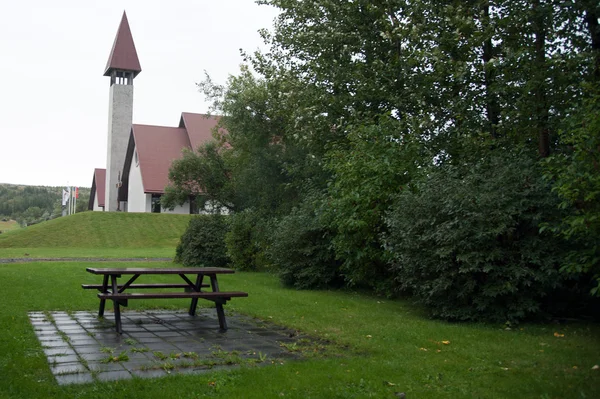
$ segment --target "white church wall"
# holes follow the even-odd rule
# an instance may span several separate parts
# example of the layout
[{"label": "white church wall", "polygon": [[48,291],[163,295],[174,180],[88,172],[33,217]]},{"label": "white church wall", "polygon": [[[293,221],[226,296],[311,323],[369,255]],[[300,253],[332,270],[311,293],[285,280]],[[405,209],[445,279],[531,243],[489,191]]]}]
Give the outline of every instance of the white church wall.
[{"label": "white church wall", "polygon": [[164,208],[161,208],[161,212],[163,213],[176,214],[189,214],[190,212],[190,206],[189,202],[185,202],[184,204],[180,206],[176,206],[173,210],[169,210]]},{"label": "white church wall", "polygon": [[104,211],[104,207],[100,207],[99,205],[98,196],[97,190],[95,193],[93,205],[93,211]]},{"label": "white church wall", "polygon": [[137,152],[134,148],[134,158],[131,163],[129,174],[127,212],[150,212],[150,203],[151,195],[144,193],[141,171],[138,160],[136,156]]}]

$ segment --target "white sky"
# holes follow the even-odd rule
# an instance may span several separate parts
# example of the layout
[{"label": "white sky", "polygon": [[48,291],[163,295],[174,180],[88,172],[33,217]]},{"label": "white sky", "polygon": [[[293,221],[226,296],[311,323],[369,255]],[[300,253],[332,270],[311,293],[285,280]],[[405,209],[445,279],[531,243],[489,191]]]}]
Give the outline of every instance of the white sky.
[{"label": "white sky", "polygon": [[258,6],[251,0],[24,0],[16,1],[0,0],[0,183],[58,186],[67,185],[90,187],[95,167],[106,168],[109,78],[102,76],[124,9],[127,14],[142,70],[134,82],[134,123],[177,126],[181,112],[206,112],[208,107],[195,84],[203,79],[205,69],[217,83],[224,83],[229,75],[238,73],[242,60],[238,49],[253,51],[264,46],[257,32],[261,28],[271,28],[277,10],[264,6]]}]

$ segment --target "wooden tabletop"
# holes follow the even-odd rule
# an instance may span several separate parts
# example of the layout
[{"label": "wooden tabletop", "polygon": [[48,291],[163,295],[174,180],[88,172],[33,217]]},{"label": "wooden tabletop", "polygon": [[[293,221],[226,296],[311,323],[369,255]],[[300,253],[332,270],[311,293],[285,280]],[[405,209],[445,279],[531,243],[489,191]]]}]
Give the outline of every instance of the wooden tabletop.
[{"label": "wooden tabletop", "polygon": [[230,274],[235,273],[234,269],[211,267],[179,267],[175,268],[86,268],[87,272],[99,275],[122,275],[129,274],[133,275],[150,274],[162,275],[173,274]]}]

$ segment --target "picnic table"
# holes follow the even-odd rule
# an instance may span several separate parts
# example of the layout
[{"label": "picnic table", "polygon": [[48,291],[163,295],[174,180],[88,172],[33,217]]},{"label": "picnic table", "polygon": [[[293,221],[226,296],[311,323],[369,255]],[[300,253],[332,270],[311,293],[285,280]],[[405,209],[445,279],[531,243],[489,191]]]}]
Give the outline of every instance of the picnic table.
[{"label": "picnic table", "polygon": [[[188,313],[192,316],[195,315],[198,299],[206,299],[215,303],[220,329],[226,332],[227,326],[223,306],[227,301],[234,297],[247,297],[248,293],[236,291],[220,291],[217,278],[218,274],[232,274],[235,270],[224,268],[207,267],[203,268],[189,267],[178,267],[174,268],[86,268],[87,272],[103,276],[102,284],[82,284],[83,289],[97,289],[100,301],[99,316],[103,316],[106,300],[113,300],[116,329],[118,333],[122,334],[122,328],[120,314],[120,306],[128,306],[128,300],[140,299],[192,298]],[[139,277],[148,275],[177,275],[183,279],[181,283],[134,283]],[[125,292],[131,289],[168,289],[184,288],[179,292],[166,292],[162,290],[158,292]],[[118,279],[124,276],[130,277],[125,283],[119,284]],[[210,283],[205,283],[204,277],[209,279]],[[203,291],[202,288],[210,288],[210,291]],[[188,276],[192,276],[191,280]]]}]

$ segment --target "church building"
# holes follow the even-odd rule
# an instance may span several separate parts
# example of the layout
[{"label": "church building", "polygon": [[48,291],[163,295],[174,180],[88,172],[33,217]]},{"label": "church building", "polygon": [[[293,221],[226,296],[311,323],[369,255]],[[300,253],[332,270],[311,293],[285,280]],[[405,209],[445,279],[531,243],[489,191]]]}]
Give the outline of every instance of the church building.
[{"label": "church building", "polygon": [[133,93],[134,79],[142,71],[127,18],[124,11],[103,76],[110,77],[107,153],[106,169],[96,168],[94,173],[88,210],[101,211],[153,212],[179,213],[183,214],[198,213],[193,199],[171,211],[161,208],[160,199],[168,182],[168,172],[172,161],[181,157],[184,148],[195,149],[204,142],[212,139],[212,130],[218,122],[218,118],[192,113],[181,113],[177,127],[169,127],[133,124]]}]

